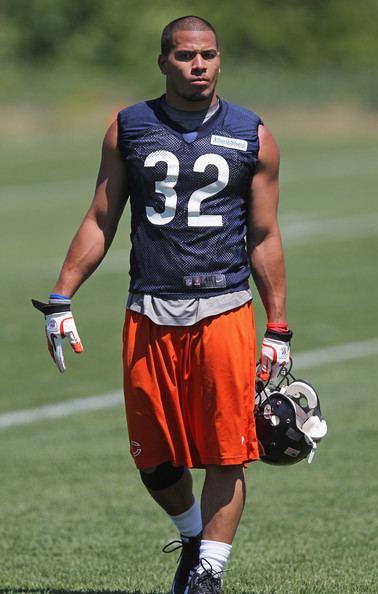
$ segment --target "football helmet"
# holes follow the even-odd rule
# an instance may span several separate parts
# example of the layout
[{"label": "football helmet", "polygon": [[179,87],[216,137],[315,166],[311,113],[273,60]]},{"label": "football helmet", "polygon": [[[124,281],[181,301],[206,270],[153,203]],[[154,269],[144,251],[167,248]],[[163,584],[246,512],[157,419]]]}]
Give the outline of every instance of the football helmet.
[{"label": "football helmet", "polygon": [[321,413],[319,398],[314,388],[305,380],[297,380],[289,372],[276,386],[268,383],[265,387],[261,382],[257,387],[254,412],[255,416],[256,429],[260,450],[260,458],[263,462],[274,465],[294,465],[306,457],[311,464],[317,448],[317,443],[327,434],[327,425]]}]

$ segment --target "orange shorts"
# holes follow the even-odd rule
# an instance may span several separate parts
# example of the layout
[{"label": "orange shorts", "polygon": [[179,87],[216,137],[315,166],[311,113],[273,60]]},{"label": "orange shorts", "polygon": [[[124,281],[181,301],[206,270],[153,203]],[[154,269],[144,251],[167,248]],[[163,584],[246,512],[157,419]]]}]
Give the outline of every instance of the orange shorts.
[{"label": "orange shorts", "polygon": [[167,461],[172,461],[173,465],[199,468],[209,465],[235,465],[255,460],[259,458],[253,410],[255,377],[255,335],[252,303],[248,303],[240,307],[216,316],[207,318],[191,326],[181,327],[156,325],[146,316],[127,310],[124,328],[124,392],[131,453],[138,468],[152,467]]}]

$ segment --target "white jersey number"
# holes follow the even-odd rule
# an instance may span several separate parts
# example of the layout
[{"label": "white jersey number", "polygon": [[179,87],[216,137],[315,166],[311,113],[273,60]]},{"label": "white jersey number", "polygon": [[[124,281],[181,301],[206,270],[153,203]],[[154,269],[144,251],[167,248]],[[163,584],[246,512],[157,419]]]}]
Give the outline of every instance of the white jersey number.
[{"label": "white jersey number", "polygon": [[146,206],[146,214],[151,223],[158,225],[164,225],[172,221],[176,213],[177,201],[177,195],[174,189],[177,182],[179,171],[179,162],[176,156],[172,153],[168,151],[156,151],[149,154],[146,159],[144,165],[146,167],[153,167],[159,162],[163,162],[167,164],[167,172],[166,176],[163,180],[155,182],[155,192],[165,195],[165,208],[163,212],[158,212],[151,206]]},{"label": "white jersey number", "polygon": [[[193,192],[190,197],[188,203],[188,226],[207,227],[219,227],[223,225],[222,215],[206,215],[200,214],[201,205],[202,201],[217,194],[227,186],[229,179],[229,167],[226,160],[222,156],[215,154],[209,153],[203,155],[196,160],[193,167],[193,172],[205,172],[207,165],[214,165],[218,171],[218,177],[216,181]],[[146,159],[144,165],[146,167],[153,167],[159,162],[164,162],[167,166],[167,172],[166,177],[162,180],[155,182],[155,192],[165,195],[165,208],[163,212],[157,212],[153,207],[147,206],[146,211],[147,217],[151,223],[158,225],[163,225],[172,221],[175,215],[177,206],[177,195],[174,189],[177,183],[179,172],[179,162],[176,156],[172,153],[168,151],[156,151],[149,154]]]}]

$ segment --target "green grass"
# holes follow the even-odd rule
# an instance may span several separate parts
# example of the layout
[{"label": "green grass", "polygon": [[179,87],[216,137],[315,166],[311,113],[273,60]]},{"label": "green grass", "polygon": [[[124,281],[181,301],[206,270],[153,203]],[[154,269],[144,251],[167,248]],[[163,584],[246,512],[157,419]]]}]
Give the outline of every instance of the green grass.
[{"label": "green grass", "polygon": [[[142,593],[167,592],[177,558],[161,554],[161,547],[176,534],[166,517],[150,500],[141,485],[129,454],[122,406],[107,410],[77,414],[71,417],[0,430],[0,594],[31,592]],[[58,133],[8,142],[0,155],[2,340],[0,364],[2,383],[0,413],[116,390],[121,386],[121,329],[128,283],[128,212],[123,219],[108,258],[75,297],[74,314],[86,349],[80,357],[67,351],[68,372],[62,377],[51,363],[45,347],[42,316],[31,307],[30,298],[44,298],[52,286],[68,244],[91,198],[98,161],[102,129],[90,135]],[[373,387],[376,355],[362,359],[307,369],[302,372],[318,389],[330,430],[311,466],[304,463],[283,470],[256,463],[248,469],[249,496],[224,583],[224,593],[277,594],[377,594],[378,577],[376,568],[377,532],[376,424],[378,401]],[[283,156],[281,216],[285,237],[289,293],[288,299],[289,321],[294,330],[293,355],[297,352],[377,337],[376,310],[378,291],[376,263],[378,228],[373,225],[378,215],[376,200],[378,147],[367,137],[344,138],[314,137],[294,139],[290,132],[279,131]],[[264,314],[256,299],[258,334],[263,334]],[[199,495],[203,474],[195,470],[195,488]],[[303,235],[296,237],[292,224],[297,224]]]}]

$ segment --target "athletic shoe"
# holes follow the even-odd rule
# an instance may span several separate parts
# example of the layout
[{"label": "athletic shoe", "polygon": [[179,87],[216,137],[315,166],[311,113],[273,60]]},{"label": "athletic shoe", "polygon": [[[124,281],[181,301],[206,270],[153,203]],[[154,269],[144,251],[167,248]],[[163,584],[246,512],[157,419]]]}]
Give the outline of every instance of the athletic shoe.
[{"label": "athletic shoe", "polygon": [[192,537],[188,537],[181,535],[181,540],[176,540],[169,543],[163,548],[163,552],[170,553],[180,549],[181,551],[178,561],[178,566],[173,581],[170,592],[170,594],[184,594],[187,589],[190,578],[199,563],[199,552],[201,540],[201,532],[199,535]]},{"label": "athletic shoe", "polygon": [[210,564],[205,560],[201,559],[200,568],[193,573],[189,585],[188,594],[221,594],[221,579],[217,573],[213,572]]}]

